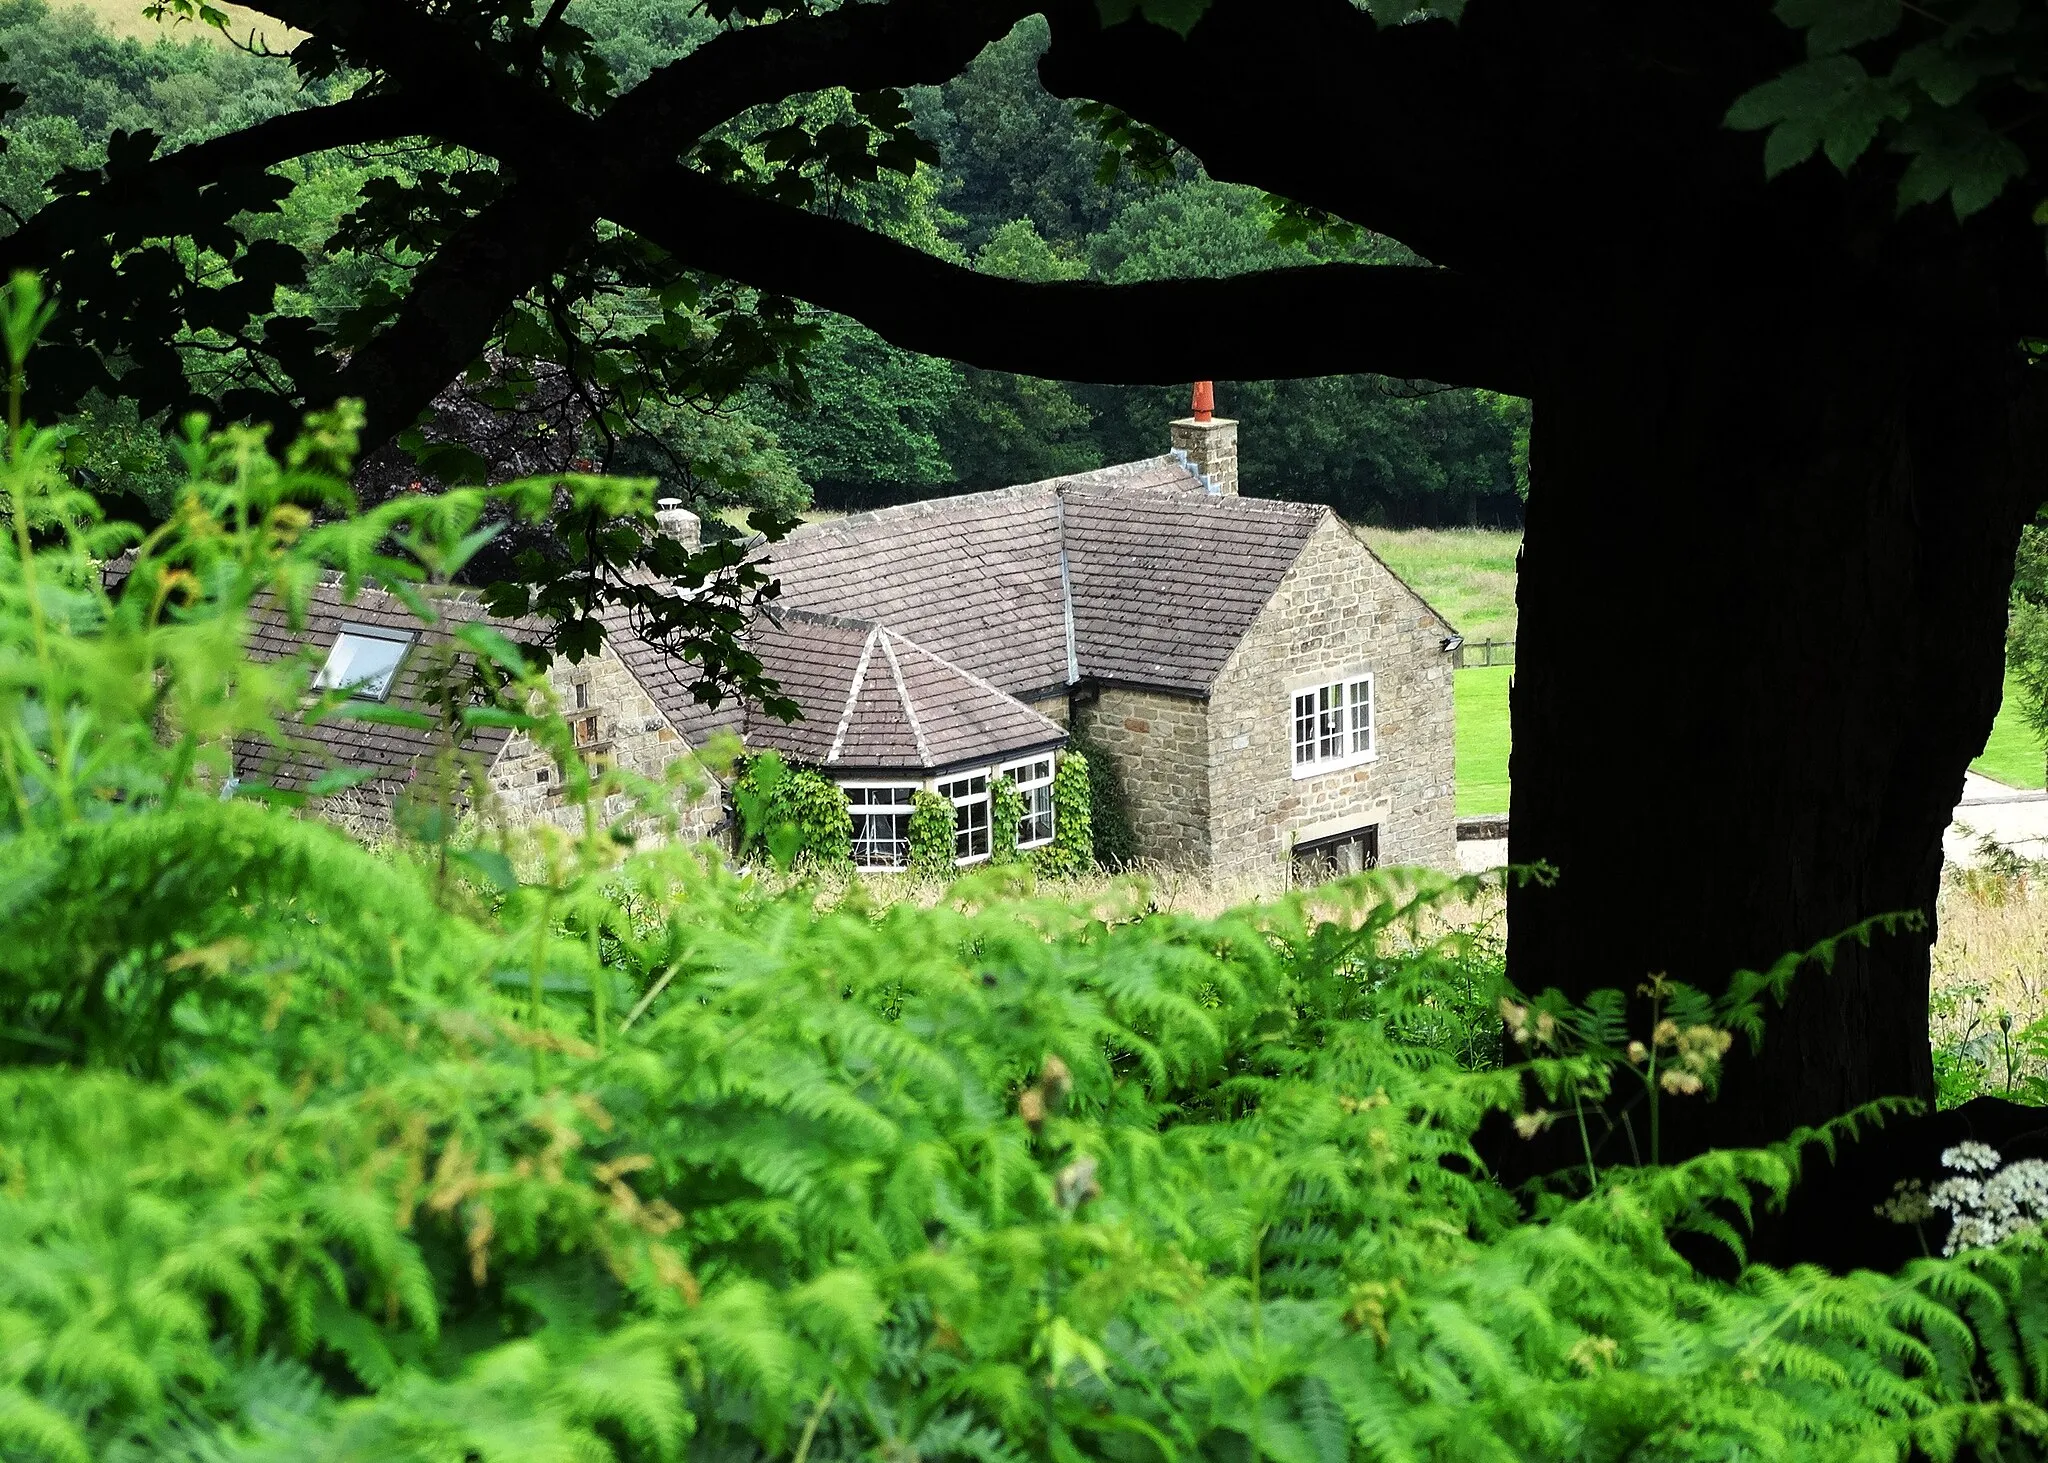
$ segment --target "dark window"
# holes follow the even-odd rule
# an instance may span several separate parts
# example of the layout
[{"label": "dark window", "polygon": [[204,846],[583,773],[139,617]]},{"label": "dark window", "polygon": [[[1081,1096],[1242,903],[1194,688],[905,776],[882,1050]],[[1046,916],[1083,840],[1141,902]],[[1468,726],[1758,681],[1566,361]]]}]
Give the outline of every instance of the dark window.
[{"label": "dark window", "polygon": [[986,772],[941,783],[937,789],[939,796],[952,802],[955,810],[956,861],[967,861],[987,857],[990,850],[990,799]]},{"label": "dark window", "polygon": [[908,786],[886,787],[844,787],[852,822],[852,857],[857,867],[872,869],[901,869],[907,866],[909,847],[909,822],[915,788]]},{"label": "dark window", "polygon": [[1379,856],[1379,829],[1377,825],[1368,825],[1358,829],[1297,844],[1293,852],[1294,875],[1297,882],[1309,884],[1360,872],[1375,867]]}]

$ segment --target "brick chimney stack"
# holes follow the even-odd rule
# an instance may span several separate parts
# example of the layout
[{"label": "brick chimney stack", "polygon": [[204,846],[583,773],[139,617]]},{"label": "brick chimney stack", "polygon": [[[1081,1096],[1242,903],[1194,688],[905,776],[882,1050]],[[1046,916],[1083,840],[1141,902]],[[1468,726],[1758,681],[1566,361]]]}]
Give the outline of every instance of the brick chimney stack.
[{"label": "brick chimney stack", "polygon": [[1170,422],[1170,439],[1173,450],[1184,456],[1209,484],[1211,493],[1236,496],[1238,489],[1237,420],[1214,417],[1213,382],[1195,382],[1190,416]]},{"label": "brick chimney stack", "polygon": [[679,541],[694,551],[702,545],[701,522],[697,515],[683,508],[681,499],[672,498],[661,498],[657,502],[656,525],[660,532]]}]

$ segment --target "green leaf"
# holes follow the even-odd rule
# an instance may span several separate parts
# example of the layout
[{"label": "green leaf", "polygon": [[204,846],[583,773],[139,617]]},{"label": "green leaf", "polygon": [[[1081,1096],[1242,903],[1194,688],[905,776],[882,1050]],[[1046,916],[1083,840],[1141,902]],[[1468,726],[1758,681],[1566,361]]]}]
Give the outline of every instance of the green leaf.
[{"label": "green leaf", "polygon": [[521,676],[527,673],[529,666],[525,651],[515,642],[494,627],[480,622],[470,622],[456,632],[455,638],[473,651],[495,663],[512,675]]},{"label": "green leaf", "polygon": [[311,798],[322,798],[375,779],[379,775],[376,769],[364,768],[336,767],[323,772],[307,786],[306,795]]},{"label": "green leaf", "polygon": [[1723,121],[1734,130],[1772,129],[1765,148],[1766,176],[1774,176],[1806,160],[1821,147],[1838,170],[1846,171],[1870,146],[1884,122],[1904,117],[1908,106],[1890,82],[1873,78],[1858,61],[1844,55],[1806,62],[1747,92],[1734,103]]},{"label": "green leaf", "polygon": [[1818,57],[1830,56],[1848,48],[1891,34],[1898,28],[1902,15],[1902,0],[1779,0],[1774,13],[1788,27],[1805,30],[1809,56]]},{"label": "green leaf", "polygon": [[509,892],[519,886],[519,881],[509,858],[501,851],[485,848],[458,850],[450,854],[451,860],[469,870],[491,887],[500,892]]},{"label": "green leaf", "polygon": [[1207,10],[1210,0],[1096,0],[1104,25],[1116,25],[1136,17],[1172,30],[1181,35],[1186,36]]}]

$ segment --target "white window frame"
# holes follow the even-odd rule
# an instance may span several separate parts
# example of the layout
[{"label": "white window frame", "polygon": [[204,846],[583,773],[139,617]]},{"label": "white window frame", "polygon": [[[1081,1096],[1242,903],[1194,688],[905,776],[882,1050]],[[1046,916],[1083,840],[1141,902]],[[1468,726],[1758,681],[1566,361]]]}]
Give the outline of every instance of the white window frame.
[{"label": "white window frame", "polygon": [[1376,716],[1377,712],[1376,675],[1371,670],[1355,670],[1342,675],[1305,682],[1291,688],[1288,697],[1289,754],[1292,778],[1299,780],[1374,761],[1377,756]]},{"label": "white window frame", "polygon": [[[380,702],[387,701],[417,637],[416,632],[402,629],[344,623],[338,629],[325,661],[313,682],[314,691],[344,690],[351,698]],[[339,679],[346,671],[335,673],[335,659],[345,640],[374,641],[399,647],[397,657],[381,677],[367,678],[352,684]]]},{"label": "white window frame", "polygon": [[[1011,779],[1024,803],[1017,846],[1020,851],[1047,846],[1053,842],[1056,829],[1056,813],[1051,792],[1057,767],[1057,753],[1048,752],[1003,767],[1000,774]],[[1025,825],[1041,818],[1045,832],[1042,837],[1028,839],[1023,836]],[[1027,778],[1020,775],[1040,766],[1044,775]]]},{"label": "white window frame", "polygon": [[[876,805],[889,811],[888,816],[897,816],[897,808],[903,821],[903,839],[888,841],[901,843],[902,851],[901,861],[893,863],[863,862],[860,855],[860,840],[857,827],[851,851],[856,868],[864,872],[899,872],[907,869],[909,856],[909,836],[908,821],[913,809],[913,801]],[[900,792],[914,796],[919,787],[917,783],[878,781],[851,781],[838,783],[843,795],[848,795],[849,817],[857,822],[865,816],[866,803],[856,807],[850,795],[855,792],[883,791]],[[876,840],[864,840],[872,845]]]},{"label": "white window frame", "polygon": [[[964,866],[985,861],[992,855],[992,799],[989,784],[992,780],[991,768],[979,768],[952,773],[942,779],[934,779],[934,790],[953,805],[955,816],[955,865]],[[974,810],[978,805],[981,811],[980,821],[981,851],[974,853]],[[982,781],[980,791],[953,792],[948,790],[972,783],[977,777]],[[961,853],[963,842],[968,851]]]}]

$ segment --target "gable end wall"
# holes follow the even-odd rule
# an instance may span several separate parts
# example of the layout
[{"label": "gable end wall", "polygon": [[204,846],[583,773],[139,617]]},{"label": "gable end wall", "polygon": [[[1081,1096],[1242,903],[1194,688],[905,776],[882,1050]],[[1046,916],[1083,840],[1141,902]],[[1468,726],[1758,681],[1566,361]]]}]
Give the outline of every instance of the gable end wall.
[{"label": "gable end wall", "polygon": [[[680,762],[685,775],[672,784],[678,817],[677,837],[686,841],[710,836],[722,820],[722,806],[716,783],[614,650],[609,646],[575,664],[559,658],[549,668],[549,680],[562,715],[573,724],[591,716],[598,720],[598,742],[613,764],[659,784],[668,779],[670,764]],[[551,754],[540,748],[523,732],[513,733],[490,769],[500,819],[515,827],[546,823],[581,831],[584,811],[561,798],[560,772]],[[628,813],[629,799],[613,796],[599,812],[606,821]],[[575,686],[580,681],[589,683],[588,709],[576,709]],[[686,802],[686,788],[691,782],[705,789],[695,800]],[[653,827],[634,827],[635,833],[652,834]]]},{"label": "gable end wall", "polygon": [[[1381,862],[1455,870],[1454,709],[1451,658],[1440,648],[1449,628],[1332,515],[1319,527],[1217,677],[1208,703],[1208,782],[1213,791],[1208,837],[1215,873],[1268,884],[1284,881],[1293,842],[1377,822]],[[1375,676],[1377,760],[1299,780],[1292,775],[1292,690],[1302,683],[1368,670]]]}]

